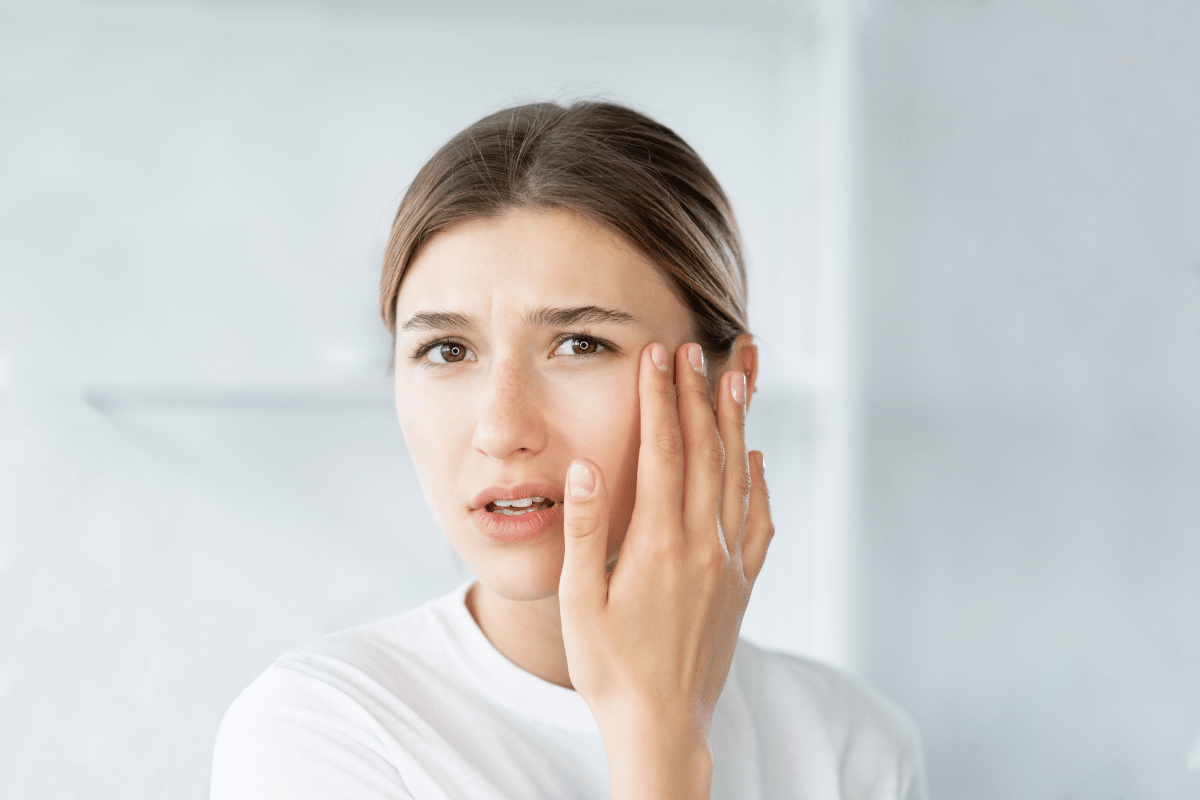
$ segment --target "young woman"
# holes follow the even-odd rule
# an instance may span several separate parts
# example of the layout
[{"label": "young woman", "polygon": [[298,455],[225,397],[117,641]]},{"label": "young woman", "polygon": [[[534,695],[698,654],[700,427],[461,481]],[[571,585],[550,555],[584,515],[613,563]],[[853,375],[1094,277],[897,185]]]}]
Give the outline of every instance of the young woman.
[{"label": "young woman", "polygon": [[745,274],[734,217],[721,188],[695,153],[670,130],[627,108],[601,103],[525,105],[488,116],[450,140],[419,173],[397,212],[383,271],[381,311],[394,334],[396,410],[424,492],[438,523],[476,578],[449,595],[396,618],[332,635],[283,656],[241,695],[223,719],[214,760],[212,798],[487,800],[539,798],[915,798],[922,794],[916,731],[890,703],[831,668],[738,641],[741,619],[773,533],[761,453],[747,452],[742,433],[757,374],[757,352],[747,328]]}]

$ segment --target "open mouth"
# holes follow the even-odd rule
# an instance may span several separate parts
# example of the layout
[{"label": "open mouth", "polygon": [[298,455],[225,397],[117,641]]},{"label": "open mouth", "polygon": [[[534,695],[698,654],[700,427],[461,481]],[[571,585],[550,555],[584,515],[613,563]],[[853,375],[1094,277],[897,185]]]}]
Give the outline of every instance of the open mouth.
[{"label": "open mouth", "polygon": [[554,501],[544,497],[535,496],[513,500],[497,500],[490,502],[486,505],[486,511],[506,516],[518,516],[537,511],[548,509],[555,505]]}]

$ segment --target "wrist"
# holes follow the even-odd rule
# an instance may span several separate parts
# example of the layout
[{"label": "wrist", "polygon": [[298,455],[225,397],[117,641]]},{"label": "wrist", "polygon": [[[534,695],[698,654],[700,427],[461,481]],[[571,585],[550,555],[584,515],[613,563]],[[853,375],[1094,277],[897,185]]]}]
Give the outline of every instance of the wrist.
[{"label": "wrist", "polygon": [[712,753],[707,738],[690,725],[673,725],[661,717],[625,720],[618,725],[600,725],[609,766],[612,800],[709,800],[713,765]]}]

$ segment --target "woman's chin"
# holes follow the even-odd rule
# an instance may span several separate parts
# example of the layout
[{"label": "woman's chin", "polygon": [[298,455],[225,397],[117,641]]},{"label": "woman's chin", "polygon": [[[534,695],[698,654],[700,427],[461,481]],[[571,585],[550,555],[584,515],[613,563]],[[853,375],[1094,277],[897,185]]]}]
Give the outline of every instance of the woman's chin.
[{"label": "woman's chin", "polygon": [[555,547],[523,548],[519,551],[490,554],[476,565],[467,562],[480,584],[492,594],[510,601],[536,601],[556,596],[563,563],[562,541],[560,536]]}]

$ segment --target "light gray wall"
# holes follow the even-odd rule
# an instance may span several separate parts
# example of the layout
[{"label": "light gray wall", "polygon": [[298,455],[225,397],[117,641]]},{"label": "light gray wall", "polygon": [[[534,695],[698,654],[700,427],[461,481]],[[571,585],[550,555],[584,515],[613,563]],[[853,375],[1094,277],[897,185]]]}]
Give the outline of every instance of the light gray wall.
[{"label": "light gray wall", "polygon": [[1182,0],[1107,2],[913,2],[876,2],[863,39],[865,133],[861,328],[867,416],[861,631],[867,674],[915,713],[924,731],[935,798],[1183,798],[1200,792],[1200,564],[1200,3]]},{"label": "light gray wall", "polygon": [[704,3],[681,25],[674,0],[634,13],[620,3],[418,2],[115,0],[15,0],[0,3],[0,625],[0,798],[198,798],[205,795],[216,723],[237,693],[283,651],[329,631],[399,613],[466,579],[424,505],[391,407],[386,335],[376,313],[376,285],[391,214],[415,170],[453,133],[492,110],[530,99],[603,96],[635,104],[677,129],[709,162],[738,209],[754,271],[752,314],[764,339],[764,378],[749,440],[767,451],[776,502],[788,509],[743,630],[765,645],[796,649],[811,637],[805,614],[810,572],[812,399],[787,388],[788,360],[813,348],[787,338],[796,304],[780,304],[769,278],[784,258],[788,173],[779,163],[797,151],[785,106],[806,76],[787,44],[798,37],[780,2]]}]

